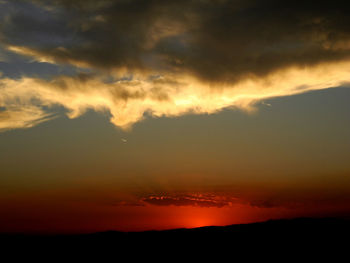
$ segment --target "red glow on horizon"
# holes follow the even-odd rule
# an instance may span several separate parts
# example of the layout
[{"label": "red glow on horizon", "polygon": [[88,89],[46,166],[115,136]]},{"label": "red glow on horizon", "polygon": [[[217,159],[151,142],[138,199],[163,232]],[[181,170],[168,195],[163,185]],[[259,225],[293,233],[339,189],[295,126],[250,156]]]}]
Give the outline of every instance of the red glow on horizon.
[{"label": "red glow on horizon", "polygon": [[53,206],[51,202],[44,203],[41,199],[36,202],[18,203],[7,204],[10,209],[0,219],[0,232],[35,233],[88,233],[112,230],[119,231],[135,231],[162,230],[182,228],[195,228],[207,226],[223,226],[235,224],[242,224],[266,221],[270,219],[280,219],[285,218],[329,216],[336,213],[340,214],[348,211],[348,205],[344,204],[324,206],[302,206],[293,208],[280,206],[272,207],[261,207],[253,206],[247,203],[237,203],[222,207],[205,207],[189,205],[185,206],[175,205],[158,205],[146,204],[141,206],[131,205],[105,205],[93,204],[76,206],[60,205]]}]

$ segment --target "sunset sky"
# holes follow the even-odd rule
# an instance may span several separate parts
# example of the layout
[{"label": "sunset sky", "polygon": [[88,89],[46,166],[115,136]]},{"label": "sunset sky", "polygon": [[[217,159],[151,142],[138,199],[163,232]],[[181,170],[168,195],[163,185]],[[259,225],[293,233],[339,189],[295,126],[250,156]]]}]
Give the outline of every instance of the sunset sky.
[{"label": "sunset sky", "polygon": [[110,230],[135,231],[258,222],[270,219],[304,217],[350,217],[350,5],[344,1],[204,0],[0,0],[0,232],[15,233],[80,233]]}]

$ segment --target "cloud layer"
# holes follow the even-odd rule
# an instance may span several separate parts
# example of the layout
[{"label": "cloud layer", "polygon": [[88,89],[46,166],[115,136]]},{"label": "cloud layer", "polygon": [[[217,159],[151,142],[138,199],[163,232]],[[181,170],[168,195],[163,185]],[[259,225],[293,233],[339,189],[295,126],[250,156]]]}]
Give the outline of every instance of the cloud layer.
[{"label": "cloud layer", "polygon": [[26,128],[51,118],[51,106],[59,105],[66,108],[70,117],[77,117],[90,108],[99,111],[110,111],[111,122],[117,126],[128,129],[134,123],[144,118],[145,113],[155,116],[178,116],[188,113],[213,113],[231,106],[251,111],[257,101],[271,97],[291,95],[313,90],[339,86],[349,81],[350,51],[349,5],[341,1],[320,1],[316,4],[312,1],[295,2],[270,0],[266,1],[254,0],[247,1],[209,0],[196,1],[144,0],[64,1],[21,0],[5,2],[7,14],[1,14],[0,39],[4,49],[30,58],[34,61],[76,67],[77,73],[82,67],[90,73],[70,76],[57,76],[45,80],[38,76],[34,77],[24,76],[15,80],[4,76],[0,80],[0,129]]},{"label": "cloud layer", "polygon": [[232,205],[233,202],[237,202],[236,198],[225,196],[219,196],[214,194],[208,193],[177,193],[171,195],[167,194],[159,195],[151,195],[141,199],[141,203],[142,202],[153,205],[160,206],[188,206],[209,207],[215,207],[219,208]]}]

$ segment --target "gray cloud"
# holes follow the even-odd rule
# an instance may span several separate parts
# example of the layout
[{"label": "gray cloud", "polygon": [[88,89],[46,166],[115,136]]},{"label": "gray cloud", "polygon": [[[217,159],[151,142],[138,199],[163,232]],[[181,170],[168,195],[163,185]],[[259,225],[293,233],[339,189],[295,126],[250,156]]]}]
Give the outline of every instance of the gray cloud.
[{"label": "gray cloud", "polygon": [[15,0],[3,2],[0,14],[0,42],[5,53],[30,58],[30,61],[0,63],[0,69],[5,74],[0,79],[0,107],[6,109],[1,112],[2,130],[31,127],[45,120],[51,113],[47,109],[56,105],[65,107],[70,118],[78,117],[88,109],[104,112],[109,111],[112,123],[126,129],[144,118],[145,114],[157,117],[164,116],[180,116],[187,113],[210,114],[231,106],[248,111],[254,110],[253,105],[258,101],[274,97],[292,95],[314,90],[340,86],[349,82],[350,48],[349,4],[342,1],[305,1],[301,2],[269,0],[200,0],[196,1],[144,0],[55,0],[51,1],[35,0]]},{"label": "gray cloud", "polygon": [[122,68],[130,71],[139,70],[157,72],[189,72],[199,78],[208,81],[231,82],[250,75],[262,76],[281,68],[292,66],[305,66],[327,61],[335,61],[349,58],[350,51],[350,20],[349,15],[350,5],[343,1],[283,1],[272,0],[228,1],[213,1],[128,0],[84,1],[76,0],[70,1],[59,0],[55,1],[15,1],[19,4],[34,2],[44,9],[35,8],[30,12],[19,9],[12,13],[2,27],[3,41],[9,45],[26,46],[58,62],[76,63],[84,63],[92,67],[108,69],[115,68]]}]

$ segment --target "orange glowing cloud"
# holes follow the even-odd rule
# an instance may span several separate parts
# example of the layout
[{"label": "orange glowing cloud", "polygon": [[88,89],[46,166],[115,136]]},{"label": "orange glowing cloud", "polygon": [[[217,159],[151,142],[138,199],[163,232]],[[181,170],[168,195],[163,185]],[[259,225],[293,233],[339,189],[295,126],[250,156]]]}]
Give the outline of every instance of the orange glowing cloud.
[{"label": "orange glowing cloud", "polygon": [[350,62],[338,62],[317,65],[313,67],[294,67],[277,71],[265,77],[256,77],[246,78],[234,84],[214,83],[205,83],[187,75],[169,75],[153,77],[139,75],[130,80],[117,80],[113,82],[105,82],[102,77],[94,76],[58,77],[50,81],[27,77],[18,79],[0,78],[0,129],[28,128],[51,118],[53,112],[49,109],[55,106],[61,106],[67,109],[67,115],[71,118],[80,117],[88,108],[100,112],[108,112],[112,115],[110,120],[114,125],[127,130],[135,123],[144,119],[145,113],[155,117],[167,116],[174,117],[190,113],[195,114],[212,114],[226,108],[237,108],[248,112],[254,110],[254,104],[259,101],[273,97],[293,95],[313,90],[319,90],[344,85],[348,81]]}]

